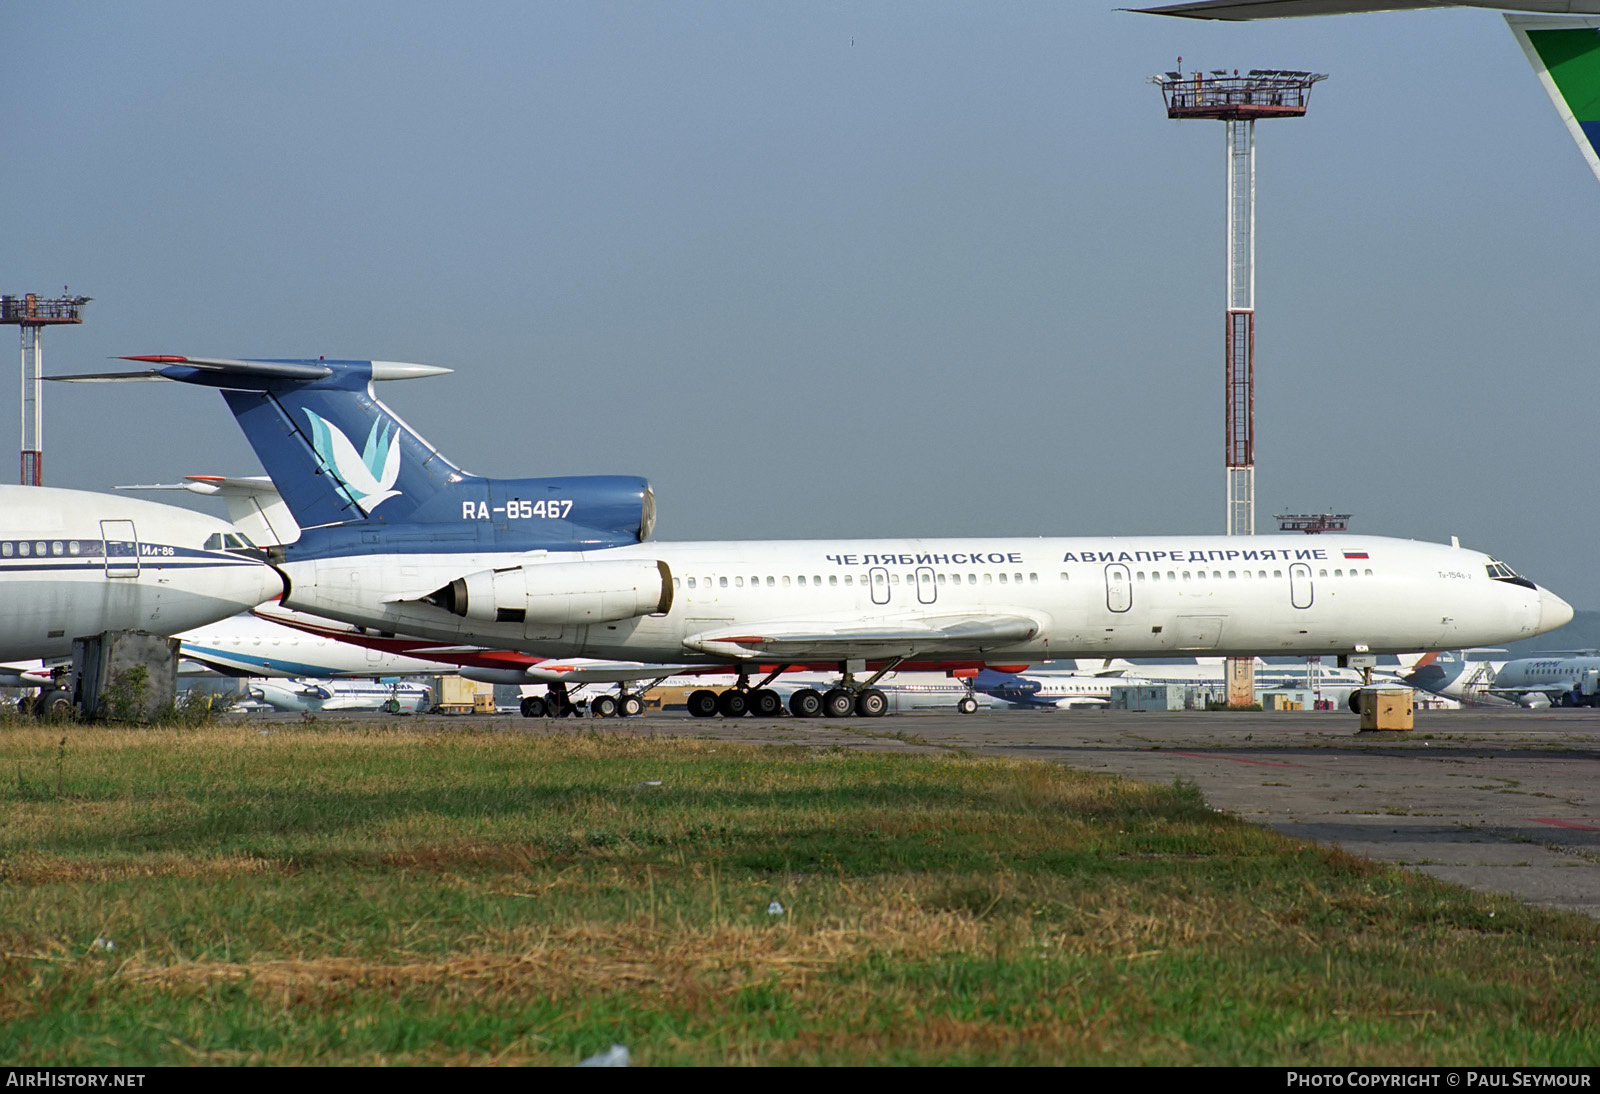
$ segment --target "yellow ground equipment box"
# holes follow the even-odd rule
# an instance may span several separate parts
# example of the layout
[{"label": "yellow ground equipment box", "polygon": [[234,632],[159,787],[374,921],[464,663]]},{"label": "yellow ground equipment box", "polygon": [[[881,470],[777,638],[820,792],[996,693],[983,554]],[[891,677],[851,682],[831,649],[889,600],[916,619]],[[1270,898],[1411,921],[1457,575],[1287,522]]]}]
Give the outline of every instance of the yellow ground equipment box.
[{"label": "yellow ground equipment box", "polygon": [[1413,690],[1404,688],[1368,688],[1360,691],[1360,730],[1365,731],[1409,731],[1413,729]]}]

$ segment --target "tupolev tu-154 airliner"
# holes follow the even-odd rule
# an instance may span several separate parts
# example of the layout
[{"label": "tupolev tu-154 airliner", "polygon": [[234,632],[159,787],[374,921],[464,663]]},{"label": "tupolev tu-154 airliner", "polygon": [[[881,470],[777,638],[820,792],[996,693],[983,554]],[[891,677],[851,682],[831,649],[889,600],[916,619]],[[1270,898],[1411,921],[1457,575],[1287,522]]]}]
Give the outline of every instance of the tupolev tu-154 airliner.
[{"label": "tupolev tu-154 airliner", "polygon": [[143,372],[60,378],[78,380],[165,379],[218,388],[303,532],[268,556],[285,578],[284,606],[391,633],[541,654],[728,666],[740,674],[737,686],[699,699],[722,713],[777,713],[780,701],[768,684],[788,669],[838,669],[842,682],[824,695],[805,688],[790,699],[793,713],[877,716],[888,706],[874,682],[890,669],[1018,666],[1052,657],[1376,653],[1505,643],[1556,628],[1572,617],[1570,605],[1489,555],[1459,547],[1367,536],[1166,537],[650,542],[656,500],[646,480],[625,475],[491,480],[459,469],[376,398],[372,382],[436,376],[447,368],[390,362],[307,359],[249,360],[156,356],[126,358],[154,366]]}]

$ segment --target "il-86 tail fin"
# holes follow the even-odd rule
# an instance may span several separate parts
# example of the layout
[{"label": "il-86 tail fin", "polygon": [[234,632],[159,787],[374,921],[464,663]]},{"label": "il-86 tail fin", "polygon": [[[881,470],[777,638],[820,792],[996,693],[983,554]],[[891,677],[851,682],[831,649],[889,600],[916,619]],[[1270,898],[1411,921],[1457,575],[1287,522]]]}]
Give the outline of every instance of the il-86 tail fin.
[{"label": "il-86 tail fin", "polygon": [[453,538],[471,539],[505,548],[570,549],[638,541],[649,534],[654,500],[644,479],[617,476],[492,480],[464,473],[374,396],[372,382],[435,376],[452,370],[433,366],[390,362],[311,359],[242,360],[172,356],[126,357],[155,366],[143,372],[57,378],[76,381],[171,380],[218,388],[299,526],[308,530],[331,526],[451,525]]}]

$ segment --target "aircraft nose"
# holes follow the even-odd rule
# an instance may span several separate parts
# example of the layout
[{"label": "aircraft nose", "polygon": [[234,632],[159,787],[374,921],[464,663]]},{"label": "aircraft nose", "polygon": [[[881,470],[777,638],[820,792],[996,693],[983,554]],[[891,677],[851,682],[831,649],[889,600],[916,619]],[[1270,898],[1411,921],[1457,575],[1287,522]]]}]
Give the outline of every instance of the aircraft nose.
[{"label": "aircraft nose", "polygon": [[1547,632],[1565,625],[1573,619],[1574,611],[1571,605],[1545,588],[1539,587],[1540,603],[1540,633]]},{"label": "aircraft nose", "polygon": [[240,567],[235,574],[231,598],[241,605],[240,610],[250,610],[283,594],[283,580],[275,569],[263,563],[250,567]]}]

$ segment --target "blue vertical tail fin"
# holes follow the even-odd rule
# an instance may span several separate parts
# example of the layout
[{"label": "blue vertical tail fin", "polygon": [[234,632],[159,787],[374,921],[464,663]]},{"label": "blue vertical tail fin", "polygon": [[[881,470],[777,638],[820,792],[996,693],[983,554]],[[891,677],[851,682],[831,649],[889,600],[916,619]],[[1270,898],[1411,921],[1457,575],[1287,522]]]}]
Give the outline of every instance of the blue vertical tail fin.
[{"label": "blue vertical tail fin", "polygon": [[527,479],[489,479],[464,473],[381,402],[371,390],[375,381],[419,378],[451,372],[441,367],[390,362],[311,359],[242,360],[169,356],[127,357],[158,366],[147,373],[59,378],[83,380],[164,379],[218,388],[297,523],[307,531],[328,527],[411,529],[409,539],[423,546],[442,534],[504,549],[578,549],[636,542],[650,535],[655,501],[645,480],[627,475]]}]

